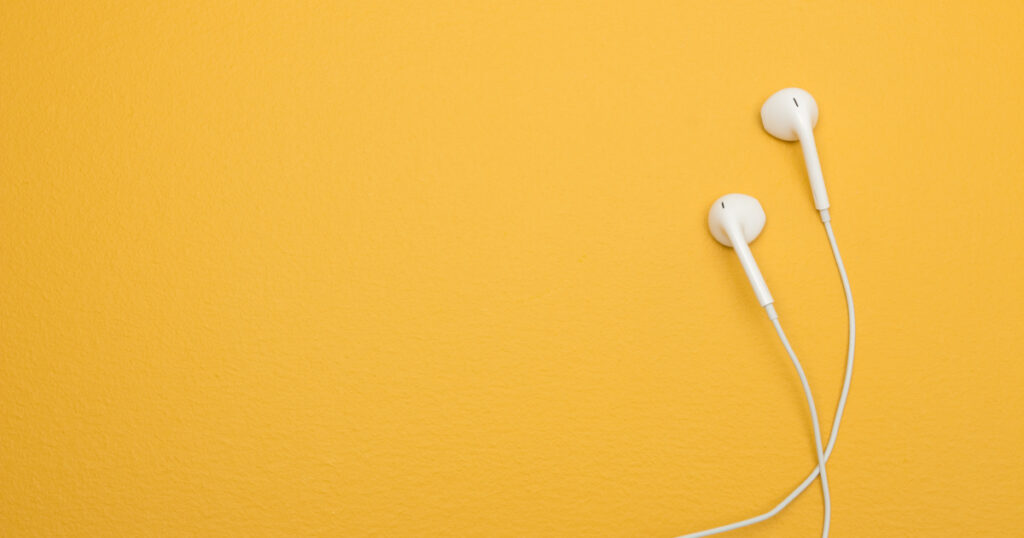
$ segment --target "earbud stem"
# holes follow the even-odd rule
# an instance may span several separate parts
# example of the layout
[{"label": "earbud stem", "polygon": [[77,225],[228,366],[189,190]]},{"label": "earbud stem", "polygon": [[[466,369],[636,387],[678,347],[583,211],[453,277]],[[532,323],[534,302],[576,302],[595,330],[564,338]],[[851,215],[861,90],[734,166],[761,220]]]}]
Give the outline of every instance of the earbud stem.
[{"label": "earbud stem", "polygon": [[761,306],[764,307],[774,302],[763,277],[746,241],[738,222],[730,219],[725,224],[726,232],[744,270],[751,284],[755,294]]},{"label": "earbud stem", "polygon": [[821,210],[828,209],[830,205],[828,199],[819,158],[811,126],[801,123],[797,132],[803,152],[808,176],[816,209]]}]

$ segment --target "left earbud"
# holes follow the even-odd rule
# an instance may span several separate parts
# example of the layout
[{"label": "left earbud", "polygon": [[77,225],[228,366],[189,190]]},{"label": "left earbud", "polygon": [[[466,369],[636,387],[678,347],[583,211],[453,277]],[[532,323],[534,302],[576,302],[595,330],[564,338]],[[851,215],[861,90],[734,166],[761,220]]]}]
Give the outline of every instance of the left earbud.
[{"label": "left earbud", "polygon": [[760,203],[753,197],[743,194],[727,194],[716,200],[710,210],[708,218],[709,229],[714,238],[723,245],[733,247],[761,305],[765,307],[773,303],[773,299],[749,248],[749,243],[758,237],[766,222],[766,215]]}]

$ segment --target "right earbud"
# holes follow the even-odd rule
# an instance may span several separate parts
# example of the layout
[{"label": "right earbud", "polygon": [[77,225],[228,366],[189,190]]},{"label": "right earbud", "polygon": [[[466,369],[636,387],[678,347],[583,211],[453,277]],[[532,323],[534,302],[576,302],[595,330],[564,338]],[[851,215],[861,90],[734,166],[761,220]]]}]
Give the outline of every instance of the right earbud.
[{"label": "right earbud", "polygon": [[773,303],[773,299],[748,245],[760,234],[766,222],[766,215],[758,200],[746,194],[727,194],[716,200],[709,211],[708,224],[710,232],[719,243],[733,248],[752,286],[760,305],[764,307]]},{"label": "right earbud", "polygon": [[814,128],[818,120],[818,107],[814,99],[807,91],[797,88],[787,88],[777,92],[768,98],[762,107],[761,112],[762,123],[766,131],[777,138],[788,141],[800,140],[802,148],[815,206],[820,211],[828,209],[829,203],[813,133]]}]

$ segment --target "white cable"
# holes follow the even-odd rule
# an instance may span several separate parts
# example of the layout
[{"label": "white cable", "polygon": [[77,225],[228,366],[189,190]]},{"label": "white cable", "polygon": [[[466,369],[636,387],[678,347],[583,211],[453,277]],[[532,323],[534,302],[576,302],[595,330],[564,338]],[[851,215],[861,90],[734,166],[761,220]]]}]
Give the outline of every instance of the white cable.
[{"label": "white cable", "polygon": [[[827,462],[834,448],[847,400],[852,379],[854,360],[856,328],[854,305],[849,281],[831,225],[829,212],[826,208],[820,212],[846,297],[849,330],[847,359],[842,389],[833,422],[830,437],[824,452],[824,460]],[[818,477],[820,470],[817,465],[808,476],[784,499],[769,511],[751,518],[700,532],[683,535],[677,538],[700,538],[734,530],[761,522],[775,516],[785,508],[808,487]]]},{"label": "white cable", "polygon": [[820,427],[818,416],[811,389],[802,366],[786,336],[779,321],[773,305],[769,304],[765,308],[779,338],[792,362],[801,382],[812,420],[812,424],[822,492],[823,496],[824,514],[822,530],[822,538],[828,538],[831,516],[831,502]]}]

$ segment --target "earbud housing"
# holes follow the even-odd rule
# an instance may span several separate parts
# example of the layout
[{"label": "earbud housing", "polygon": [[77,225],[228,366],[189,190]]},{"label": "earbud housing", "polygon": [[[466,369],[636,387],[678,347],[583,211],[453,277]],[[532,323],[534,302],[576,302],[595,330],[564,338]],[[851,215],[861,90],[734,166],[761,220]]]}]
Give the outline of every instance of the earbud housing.
[{"label": "earbud housing", "polygon": [[820,211],[829,209],[829,203],[815,141],[813,131],[818,121],[818,105],[811,94],[799,88],[787,88],[777,92],[768,98],[761,109],[761,116],[764,129],[774,137],[787,141],[800,140],[813,198],[816,208]]},{"label": "earbud housing", "polygon": [[733,193],[722,196],[713,203],[708,216],[709,231],[719,243],[733,248],[751,284],[757,298],[762,307],[772,304],[773,299],[749,248],[749,243],[758,237],[766,224],[766,214],[758,201],[750,195]]}]

